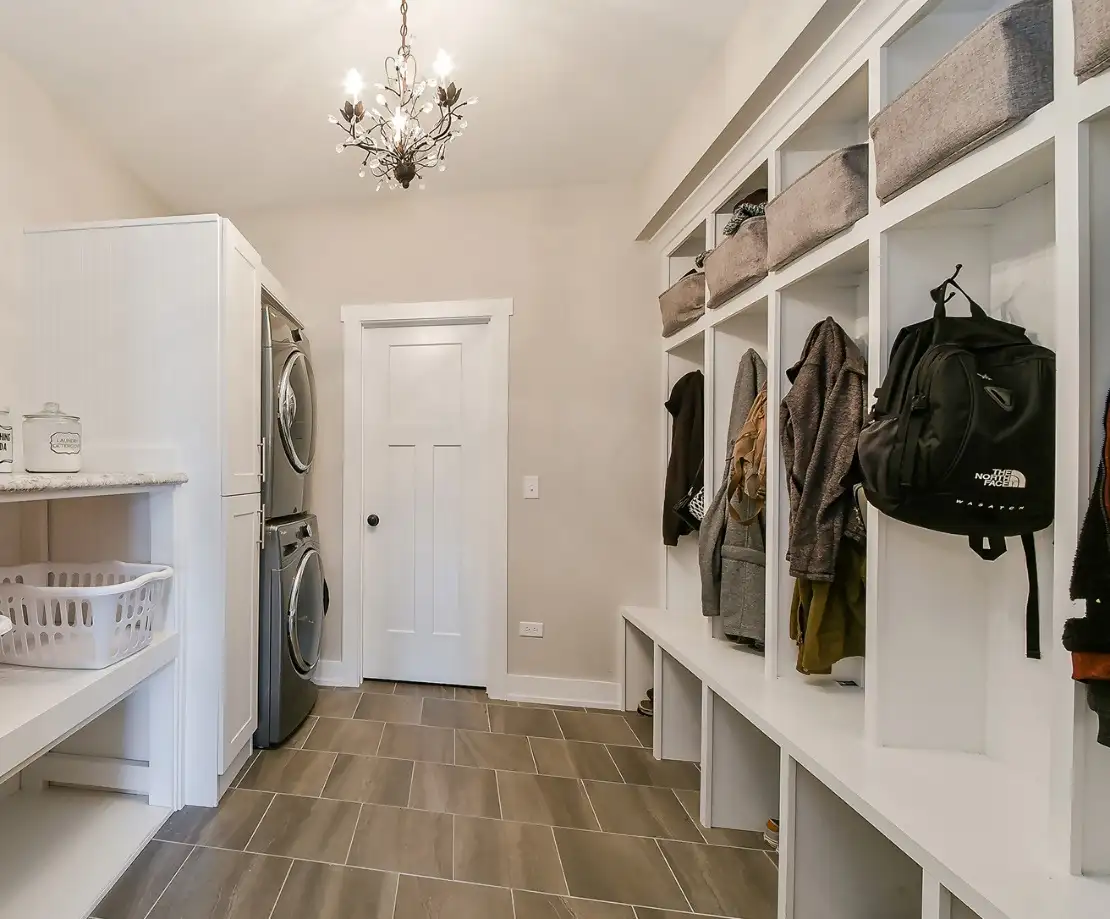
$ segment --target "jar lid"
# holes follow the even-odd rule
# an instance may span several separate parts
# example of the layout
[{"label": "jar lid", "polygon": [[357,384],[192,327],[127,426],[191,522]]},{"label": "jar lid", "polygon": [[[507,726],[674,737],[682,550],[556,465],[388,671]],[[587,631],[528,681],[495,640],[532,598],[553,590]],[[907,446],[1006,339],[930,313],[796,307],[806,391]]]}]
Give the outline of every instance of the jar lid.
[{"label": "jar lid", "polygon": [[40,413],[26,414],[23,416],[24,420],[52,419],[76,422],[80,421],[79,417],[62,413],[59,404],[55,402],[47,402]]}]

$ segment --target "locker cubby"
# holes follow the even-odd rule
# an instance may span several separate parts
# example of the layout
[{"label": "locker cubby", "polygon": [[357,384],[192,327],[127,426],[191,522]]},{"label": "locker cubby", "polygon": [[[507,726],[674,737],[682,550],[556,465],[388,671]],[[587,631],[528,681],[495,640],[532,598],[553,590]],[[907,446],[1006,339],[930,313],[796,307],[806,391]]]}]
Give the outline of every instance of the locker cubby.
[{"label": "locker cubby", "polygon": [[720,205],[714,212],[714,218],[715,240],[717,244],[724,238],[724,230],[732,216],[733,209],[737,204],[756,191],[769,188],[769,172],[767,162],[762,162],[751,172],[747,176],[725,202]]},{"label": "locker cubby", "polygon": [[922,871],[915,862],[820,781],[800,765],[788,759],[782,798],[780,860],[789,867],[780,874],[780,898],[788,903],[785,915],[798,919],[922,919]]},{"label": "locker cubby", "polygon": [[[769,402],[777,407],[791,387],[786,373],[799,359],[810,332],[815,325],[830,317],[837,321],[860,347],[866,359],[868,352],[869,324],[868,295],[868,245],[863,243],[803,279],[783,289],[778,298],[778,356],[777,373],[772,382],[777,389],[769,391]],[[773,430],[769,419],[770,452],[768,476],[776,479],[768,494],[774,496],[773,507],[769,506],[768,529],[769,609],[776,613],[774,637],[768,624],[768,654],[775,647],[778,676],[803,679],[796,669],[797,649],[789,634],[789,615],[794,585],[786,555],[789,533],[789,502],[780,444],[780,434],[776,410]],[[842,680],[863,684],[863,661],[858,658],[844,660],[834,667],[831,676],[803,677],[812,681]]]},{"label": "locker cubby", "polygon": [[[698,563],[698,541],[696,532],[681,537],[678,546],[666,547],[665,574],[667,608],[701,617],[700,575]],[[677,344],[665,354],[668,378],[667,391],[663,398],[667,398],[675,383],[688,373],[696,370],[705,373],[705,333],[700,331],[692,337]],[[666,432],[666,456],[670,457],[672,428],[672,418],[661,404]]]},{"label": "locker cubby", "polygon": [[656,644],[654,660],[655,707],[653,717],[653,752],[656,759],[701,762],[702,728],[702,685],[701,680],[661,647]]},{"label": "locker cubby", "polygon": [[691,232],[670,254],[668,260],[668,284],[673,284],[689,271],[696,267],[695,259],[708,248],[705,222],[701,221]]},{"label": "locker cubby", "polygon": [[779,192],[791,185],[834,151],[868,142],[868,69],[866,65],[849,77],[785,142],[779,150]]},{"label": "locker cubby", "polygon": [[934,65],[977,27],[992,15],[1012,5],[1016,0],[937,0],[923,5],[919,12],[885,45],[881,106],[887,105],[926,74]]},{"label": "locker cubby", "polygon": [[[1020,542],[1011,538],[1008,553],[994,563],[983,562],[971,550],[966,539],[912,527],[871,511],[869,523],[869,630],[869,673],[878,690],[868,695],[876,741],[883,746],[938,749],[984,754],[1005,768],[1033,825],[1047,824],[1051,760],[1051,649],[1058,637],[1053,625],[1053,528],[1036,534],[1040,611],[1040,638],[1045,660],[1025,658],[1025,617],[1028,583]],[[929,214],[907,221],[883,235],[881,296],[883,339],[877,345],[882,380],[891,345],[901,327],[930,318],[934,308],[928,292],[963,264],[958,282],[991,316],[1025,327],[1033,342],[1056,348],[1056,227],[1054,182],[1030,189],[996,186],[982,202],[999,201],[997,205],[964,210],[944,201]],[[966,299],[958,294],[946,305],[950,315],[969,315]],[[966,203],[976,191],[968,188],[958,203]]]},{"label": "locker cubby", "polygon": [[781,748],[706,685],[703,689],[701,804],[700,820],[703,826],[762,832],[768,818],[778,818],[780,802]]}]

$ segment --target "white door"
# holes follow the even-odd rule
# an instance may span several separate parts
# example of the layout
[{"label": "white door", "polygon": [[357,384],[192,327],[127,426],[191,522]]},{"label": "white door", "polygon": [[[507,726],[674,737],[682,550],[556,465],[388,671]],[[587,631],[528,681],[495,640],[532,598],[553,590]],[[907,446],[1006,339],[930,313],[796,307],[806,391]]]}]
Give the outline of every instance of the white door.
[{"label": "white door", "polygon": [[260,259],[257,253],[229,221],[222,221],[222,241],[220,319],[221,402],[222,472],[222,495],[236,495],[259,491],[262,471],[261,442],[261,305]]},{"label": "white door", "polygon": [[363,403],[363,608],[364,676],[371,678],[486,686],[486,636],[490,573],[490,499],[495,483],[486,458],[490,451],[491,383],[491,332],[487,323],[436,326],[368,327],[362,333]]},{"label": "white door", "polygon": [[259,557],[261,530],[261,514],[258,493],[223,498],[224,576],[225,589],[223,614],[224,630],[222,646],[223,662],[220,701],[220,740],[219,773],[223,774],[253,735],[258,723]]}]

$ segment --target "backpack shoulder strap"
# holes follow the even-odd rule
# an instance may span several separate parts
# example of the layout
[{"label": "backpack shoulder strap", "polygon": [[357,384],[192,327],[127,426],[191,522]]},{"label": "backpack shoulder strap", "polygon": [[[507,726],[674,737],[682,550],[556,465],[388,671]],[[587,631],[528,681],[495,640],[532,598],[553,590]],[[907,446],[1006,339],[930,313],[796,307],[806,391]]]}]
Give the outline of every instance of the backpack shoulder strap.
[{"label": "backpack shoulder strap", "polygon": [[[1029,588],[1026,609],[1026,657],[1030,659],[1041,659],[1039,627],[1039,585],[1034,538],[1032,533],[1021,534],[1021,539],[1026,566]],[[984,560],[994,561],[1006,552],[1005,538],[993,536],[991,537],[969,537],[969,544],[972,550]]]}]

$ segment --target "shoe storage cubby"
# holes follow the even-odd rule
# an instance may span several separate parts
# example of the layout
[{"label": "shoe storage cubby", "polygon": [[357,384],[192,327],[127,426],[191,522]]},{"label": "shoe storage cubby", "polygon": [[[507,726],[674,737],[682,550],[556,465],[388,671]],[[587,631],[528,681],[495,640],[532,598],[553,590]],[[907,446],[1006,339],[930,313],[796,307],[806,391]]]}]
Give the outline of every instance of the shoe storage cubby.
[{"label": "shoe storage cubby", "polygon": [[[625,702],[638,701],[661,652],[682,666],[675,711],[691,710],[691,676],[701,682],[702,819],[751,828],[777,787],[783,799],[779,918],[918,916],[928,919],[1103,919],[1110,909],[1110,749],[1097,744],[1097,724],[1060,641],[1065,620],[1083,612],[1068,596],[1076,541],[1101,449],[1103,413],[1110,377],[1110,70],[1080,82],[1075,78],[1072,3],[1055,0],[1053,100],[881,204],[871,177],[868,214],[701,319],[684,346],[664,342],[665,380],[697,362],[706,375],[706,466],[710,491],[720,483],[736,363],[746,347],[764,348],[768,372],[767,634],[764,658],[736,646],[701,615],[697,577],[695,551],[684,570],[672,549],[658,609],[624,609],[627,678],[639,681]],[[839,665],[830,678],[800,675],[788,626],[794,585],[785,556],[788,505],[778,426],[787,377],[815,323],[832,316],[867,356],[869,401],[885,377],[890,349],[901,328],[932,316],[931,291],[959,266],[958,282],[990,316],[1024,327],[1033,341],[1056,351],[1056,509],[1054,525],[1036,534],[1040,659],[1026,657],[1028,579],[1019,539],[994,563],[976,557],[966,539],[917,528],[867,510],[866,656]],[[1003,0],[866,0],[659,232],[657,252],[665,271],[690,237],[712,242],[740,195],[765,179],[772,198],[830,151],[867,138],[868,122],[1008,3]],[[968,316],[968,303],[958,292],[945,307],[951,315]],[[743,776],[736,786],[721,796],[721,775]],[[656,682],[656,711],[668,707]]]}]

